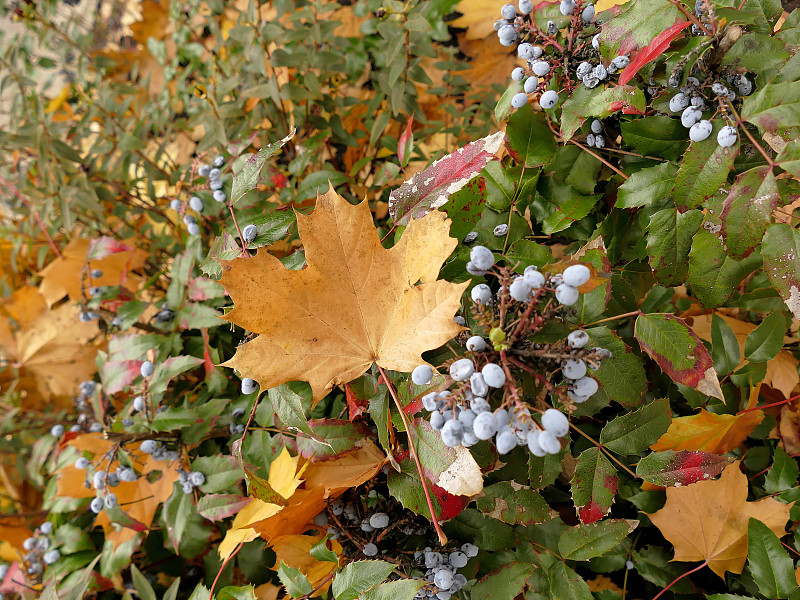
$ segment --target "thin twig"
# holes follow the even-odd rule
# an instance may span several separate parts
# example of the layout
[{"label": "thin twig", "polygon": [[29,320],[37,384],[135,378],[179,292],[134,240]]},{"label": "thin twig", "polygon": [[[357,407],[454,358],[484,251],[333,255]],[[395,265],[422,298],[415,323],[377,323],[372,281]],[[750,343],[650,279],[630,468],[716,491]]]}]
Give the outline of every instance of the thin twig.
[{"label": "thin twig", "polygon": [[216,576],[213,582],[209,592],[209,600],[213,600],[213,593],[218,580],[228,563],[238,552],[243,546],[244,542],[240,542],[236,548],[225,560],[221,566],[219,571]]},{"label": "thin twig", "polygon": [[46,238],[48,243],[58,258],[64,258],[55,244],[41,220],[37,210],[31,206],[27,199],[23,196],[16,186],[15,186],[1,175],[0,176],[0,183],[5,184],[30,211]]},{"label": "thin twig", "polygon": [[765,159],[770,167],[773,168],[777,165],[775,162],[766,152],[754,138],[745,125],[739,114],[738,114],[730,100],[726,100],[728,109],[733,115],[737,124],[745,133],[745,134],[751,142]]},{"label": "thin twig", "polygon": [[408,436],[408,443],[410,451],[420,476],[421,483],[426,499],[431,516],[432,523],[437,534],[440,545],[444,546],[447,542],[447,538],[442,530],[435,513],[432,501],[423,470],[418,456],[415,447],[412,435],[410,423],[397,396],[393,385],[389,380],[381,366],[377,365],[379,371],[388,388],[394,402],[399,412]]},{"label": "thin twig", "polygon": [[684,573],[675,579],[670,583],[655,596],[652,600],[657,600],[660,596],[681,579],[695,572],[708,565],[708,559],[701,564],[697,567],[691,570]]},{"label": "thin twig", "polygon": [[636,316],[642,313],[640,310],[638,310],[609,317],[584,325],[584,327],[588,327],[593,326],[598,324],[615,320],[632,316]]}]

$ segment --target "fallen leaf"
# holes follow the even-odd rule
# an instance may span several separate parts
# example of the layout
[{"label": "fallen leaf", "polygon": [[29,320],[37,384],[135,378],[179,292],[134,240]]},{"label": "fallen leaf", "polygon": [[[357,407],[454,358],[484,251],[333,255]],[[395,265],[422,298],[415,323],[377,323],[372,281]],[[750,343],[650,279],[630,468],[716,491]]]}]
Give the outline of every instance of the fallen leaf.
[{"label": "fallen leaf", "polygon": [[723,579],[726,571],[741,573],[747,556],[748,540],[748,522],[751,517],[760,520],[779,537],[785,536],[785,527],[792,504],[784,504],[772,498],[766,498],[753,502],[747,502],[748,489],[747,478],[741,471],[738,461],[726,467],[718,480],[702,481],[681,487],[673,487],[666,490],[666,505],[660,510],[648,516],[675,548],[674,561],[708,561],[708,567]]},{"label": "fallen leaf", "polygon": [[[790,351],[783,349],[773,359],[767,362],[767,371],[763,382],[769,386],[780,391],[786,399],[791,396],[795,387],[800,383],[800,376],[797,369],[799,362]],[[718,311],[715,314],[722,318],[732,330],[738,343],[741,357],[745,356],[745,344],[747,337],[758,325],[739,320]],[[702,339],[708,341],[712,340],[711,330],[712,314],[705,314],[692,317],[692,330]],[[743,358],[736,369],[740,368],[749,362]]]},{"label": "fallen leaf", "polygon": [[610,578],[603,575],[598,575],[594,578],[585,580],[590,591],[597,592],[608,590],[624,596],[624,590],[614,583]]},{"label": "fallen leaf", "polygon": [[737,415],[715,414],[702,409],[695,415],[674,418],[667,432],[661,436],[658,441],[650,446],[651,450],[657,451],[672,450],[687,450],[702,451],[714,454],[724,454],[738,447],[764,418],[764,414],[760,410],[747,412]]},{"label": "fallen leaf", "polygon": [[[293,535],[283,536],[272,541],[271,546],[276,555],[276,561],[273,568],[277,569],[280,562],[299,570],[307,577],[313,588],[317,588],[332,572],[338,569],[338,563],[331,561],[320,561],[311,554],[310,550],[316,544],[325,539],[326,535],[321,533],[317,535]],[[342,557],[342,547],[340,543],[332,539],[325,545],[330,544],[330,548],[337,556]],[[312,597],[322,595],[328,586],[324,585]]]},{"label": "fallen leaf", "polygon": [[309,381],[315,404],[336,385],[344,384],[365,373],[374,362],[387,369],[408,372],[423,362],[421,352],[439,347],[462,329],[452,321],[460,305],[461,294],[469,282],[458,284],[435,280],[442,264],[456,246],[457,240],[448,236],[449,221],[443,213],[433,212],[408,226],[399,242],[391,250],[382,248],[367,202],[352,206],[332,189],[319,197],[313,214],[297,216],[298,230],[304,245],[308,267],[298,271],[287,270],[279,260],[261,249],[255,257],[221,261],[223,272],[221,283],[234,301],[234,308],[223,318],[259,335],[252,341],[238,347],[235,356],[224,364],[257,381],[264,390],[292,380]]}]

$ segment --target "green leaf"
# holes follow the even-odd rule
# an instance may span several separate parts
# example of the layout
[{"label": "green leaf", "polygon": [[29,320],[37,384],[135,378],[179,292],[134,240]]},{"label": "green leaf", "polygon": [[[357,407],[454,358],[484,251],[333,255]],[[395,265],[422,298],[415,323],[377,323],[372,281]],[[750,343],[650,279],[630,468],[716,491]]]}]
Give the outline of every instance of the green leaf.
[{"label": "green leaf", "polygon": [[287,384],[283,384],[268,391],[269,398],[272,404],[273,409],[282,422],[289,428],[301,431],[315,438],[318,438],[311,429],[306,418],[301,396],[290,389]]},{"label": "green leaf", "polygon": [[739,364],[741,360],[739,345],[735,335],[733,331],[723,318],[715,313],[712,316],[711,332],[712,338],[712,349],[711,354],[715,370],[721,376],[729,375]]},{"label": "green leaf", "polygon": [[248,486],[248,495],[268,503],[280,505],[286,505],[286,500],[272,488],[268,481],[260,477],[248,468],[244,469],[245,476]]},{"label": "green leaf", "polygon": [[81,600],[84,598],[90,583],[93,579],[94,569],[96,565],[100,560],[103,555],[97,555],[92,562],[81,571],[80,571],[76,581],[69,593],[63,595],[64,600]]},{"label": "green leaf", "polygon": [[281,561],[277,570],[277,574],[279,579],[286,589],[287,593],[293,598],[299,598],[307,594],[310,594],[313,588],[305,575],[298,569],[289,566]]},{"label": "green leaf", "polygon": [[216,600],[256,600],[254,586],[250,585],[246,585],[244,586],[227,586],[219,590],[218,594],[216,596]]},{"label": "green leaf", "polygon": [[605,425],[600,436],[600,443],[613,452],[630,455],[637,454],[645,450],[659,439],[668,429],[672,421],[669,399],[665,398],[653,401],[638,409],[619,416]]},{"label": "green leaf", "polygon": [[748,361],[755,362],[765,362],[774,358],[783,347],[784,335],[787,329],[784,315],[780,312],[772,312],[747,336],[745,343],[745,357]]},{"label": "green leaf", "polygon": [[256,187],[260,181],[262,168],[265,162],[277,153],[295,134],[295,129],[293,126],[288,135],[281,139],[264,147],[256,153],[249,156],[240,170],[233,175],[232,191],[230,201],[231,205],[235,204],[248,192]]},{"label": "green leaf", "polygon": [[504,550],[513,545],[515,537],[513,529],[508,525],[496,519],[485,517],[478,511],[472,508],[466,508],[454,518],[446,523],[445,528],[448,535],[458,539],[469,540],[481,549],[490,552]]},{"label": "green leaf", "polygon": [[572,482],[572,497],[580,519],[584,523],[593,523],[600,520],[609,512],[616,495],[618,484],[618,478],[614,467],[606,456],[596,447],[591,447],[581,453],[578,457]]},{"label": "green leaf", "polygon": [[794,564],[778,538],[766,525],[754,518],[750,518],[748,529],[748,566],[761,594],[773,599],[786,598],[797,592],[798,586],[795,575]]},{"label": "green leaf", "polygon": [[679,209],[695,208],[704,205],[706,200],[718,193],[721,186],[725,183],[732,168],[738,151],[738,142],[732,146],[723,149],[716,141],[717,132],[724,126],[723,120],[716,120],[714,124],[714,129],[708,139],[700,142],[692,142],[680,162],[680,167],[676,175],[673,196],[675,203]]},{"label": "green leaf", "polygon": [[643,396],[647,388],[647,379],[641,359],[631,352],[630,348],[613,332],[605,327],[595,327],[586,330],[590,337],[592,345],[610,350],[612,354],[611,358],[603,360],[599,369],[592,374],[600,385],[599,391],[586,403],[592,402],[597,398],[603,406],[610,401],[614,401],[627,407],[634,407],[640,405]]},{"label": "green leaf", "polygon": [[135,564],[131,564],[131,573],[133,582],[137,593],[141,600],[156,600],[156,596],[152,586]]},{"label": "green leaf", "polygon": [[335,600],[354,600],[362,594],[385,581],[395,568],[394,564],[376,560],[365,560],[348,563],[334,578],[331,588]]},{"label": "green leaf", "polygon": [[162,393],[166,388],[170,380],[176,376],[203,364],[203,360],[193,356],[172,356],[161,362],[156,364],[155,371],[148,383],[149,390],[153,393]]},{"label": "green leaf", "polygon": [[768,227],[762,242],[762,255],[764,263],[764,269],[772,285],[777,291],[795,317],[800,319],[800,230],[794,229],[789,224],[774,224]]},{"label": "green leaf", "polygon": [[183,493],[181,486],[176,482],[173,486],[173,492],[164,504],[163,518],[166,525],[169,538],[176,553],[177,553],[187,524],[192,513],[196,512],[192,495]]},{"label": "green leaf", "polygon": [[653,452],[640,460],[636,469],[636,474],[644,480],[654,485],[666,487],[689,484],[713,478],[720,474],[725,467],[733,461],[733,457],[719,455],[698,451],[680,451],[668,450],[659,452]]},{"label": "green leaf", "polygon": [[553,135],[548,126],[543,113],[534,111],[529,103],[514,112],[508,120],[506,132],[506,146],[510,155],[517,163],[526,167],[535,167],[548,163],[556,149],[556,145]]},{"label": "green leaf", "polygon": [[599,40],[601,52],[606,59],[612,59],[621,54],[626,54],[645,47],[657,36],[674,24],[685,20],[678,9],[672,4],[666,0],[649,0],[645,2],[635,2],[623,7],[623,12],[604,24]]},{"label": "green leaf", "polygon": [[484,488],[484,495],[477,499],[477,507],[484,515],[501,520],[509,524],[531,525],[543,522],[550,519],[550,508],[543,498],[535,491],[526,486],[522,486],[514,482],[505,481],[496,483]]},{"label": "green leaf", "polygon": [[776,447],[773,460],[773,465],[767,473],[763,489],[772,494],[785,491],[794,488],[797,484],[797,479],[800,472],[796,459],[790,456],[780,447]]},{"label": "green leaf", "polygon": [[338,564],[339,560],[335,552],[327,547],[327,539],[322,539],[311,547],[310,554],[319,561],[328,562],[333,562]]},{"label": "green leaf", "polygon": [[361,594],[360,600],[413,600],[418,592],[424,584],[422,580],[410,578],[383,583]]},{"label": "green leaf", "polygon": [[219,521],[235,515],[250,502],[250,498],[237,494],[207,494],[200,498],[197,503],[197,512],[204,518],[211,521]]},{"label": "green leaf", "polygon": [[764,132],[775,133],[782,128],[796,126],[800,121],[800,81],[766,84],[750,96],[744,99],[740,116],[745,120],[755,125]]},{"label": "green leaf", "polygon": [[[633,562],[638,573],[646,580],[661,588],[665,587],[684,574],[686,570],[685,565],[671,562],[671,558],[664,549],[658,546],[648,546],[640,550],[632,552]],[[687,579],[680,579],[669,590],[681,594],[696,594],[696,589]]]},{"label": "green leaf", "polygon": [[604,118],[625,108],[633,108],[639,112],[644,112],[646,105],[644,94],[639,88],[627,85],[608,87],[600,91],[592,90],[580,85],[563,104],[561,118],[561,133],[565,140],[569,140],[588,117]]},{"label": "green leaf", "polygon": [[543,232],[548,235],[561,231],[588,215],[591,210],[602,196],[598,194],[590,196],[583,196],[575,194],[572,198],[559,204],[554,212],[543,220],[542,225]]},{"label": "green leaf", "polygon": [[513,600],[526,588],[528,580],[538,567],[528,562],[511,562],[490,573],[477,581],[472,587],[471,594],[472,600]]},{"label": "green leaf", "polygon": [[772,221],[772,214],[777,206],[779,195],[772,168],[766,166],[751,169],[739,175],[724,202],[721,216],[723,237],[728,255],[737,260],[747,257],[761,242],[765,231]]},{"label": "green leaf", "polygon": [[615,208],[631,208],[645,206],[662,200],[670,195],[675,183],[675,178],[678,168],[673,162],[665,162],[656,166],[642,169],[632,174],[629,179],[617,188],[618,192]]},{"label": "green leaf", "polygon": [[657,115],[626,121],[621,121],[620,126],[624,143],[640,154],[659,156],[669,160],[678,161],[689,143],[685,128],[681,124],[679,120],[667,116]]},{"label": "green leaf", "polygon": [[546,574],[549,588],[548,592],[549,596],[552,600],[595,600],[587,584],[577,573],[563,562],[550,555],[545,557],[540,557],[540,562],[544,568],[547,563],[547,570]]},{"label": "green leaf", "polygon": [[684,282],[688,271],[688,258],[693,238],[703,221],[703,214],[698,210],[690,210],[682,213],[674,208],[666,208],[655,213],[651,216],[648,228],[647,248],[650,264],[660,284],[666,286],[678,285]]},{"label": "green leaf", "polygon": [[639,525],[638,521],[622,519],[609,519],[598,523],[586,524],[579,524],[564,531],[558,541],[558,551],[563,559],[585,561],[595,557],[601,556],[615,547],[620,543]]},{"label": "green leaf", "polygon": [[662,370],[675,381],[699,391],[704,394],[724,400],[710,354],[694,331],[689,328],[685,321],[671,314],[651,314],[639,314],[635,322],[634,335],[645,352],[658,363]]},{"label": "green leaf", "polygon": [[152,421],[152,429],[159,432],[176,430],[193,425],[199,420],[194,411],[186,408],[172,407],[166,407],[165,410],[157,412]]},{"label": "green leaf", "polygon": [[737,261],[727,255],[724,251],[722,241],[710,231],[702,227],[695,234],[692,241],[692,247],[689,254],[688,283],[691,287],[692,294],[705,306],[710,307],[720,306],[728,300],[737,286],[761,264],[762,256],[755,252],[741,261]]},{"label": "green leaf", "polygon": [[244,472],[242,467],[238,460],[232,456],[221,456],[203,456],[199,457],[192,462],[192,470],[202,472],[205,477],[205,482],[200,488],[203,492],[208,494],[212,493],[223,492],[240,481],[244,478]]},{"label": "green leaf", "polygon": [[494,111],[495,120],[499,123],[505,122],[515,109],[511,105],[511,101],[514,95],[523,91],[523,83],[519,81],[512,81],[508,88],[503,93],[498,101]]}]

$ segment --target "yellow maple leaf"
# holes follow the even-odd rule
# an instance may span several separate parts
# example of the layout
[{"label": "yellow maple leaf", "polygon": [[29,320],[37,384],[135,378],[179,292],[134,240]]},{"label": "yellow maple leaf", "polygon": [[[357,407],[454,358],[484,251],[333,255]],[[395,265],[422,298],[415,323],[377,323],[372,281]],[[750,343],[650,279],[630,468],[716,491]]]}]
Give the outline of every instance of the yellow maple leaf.
[{"label": "yellow maple leaf", "polygon": [[[297,534],[282,536],[273,540],[271,546],[276,555],[276,561],[273,569],[277,570],[280,562],[299,570],[306,576],[311,585],[316,591],[311,597],[322,596],[329,586],[324,585],[317,589],[338,566],[338,562],[328,561],[321,561],[312,556],[310,550],[316,544],[326,538],[324,532],[313,536]],[[331,539],[328,543],[331,549],[339,558],[342,554],[342,546],[335,540]]]},{"label": "yellow maple leaf", "polygon": [[318,197],[313,214],[297,216],[298,229],[306,251],[307,268],[297,271],[287,270],[278,259],[261,249],[255,257],[222,261],[223,275],[221,282],[234,301],[234,308],[223,318],[259,335],[254,340],[239,346],[234,357],[224,364],[257,381],[264,390],[292,380],[309,381],[315,403],[334,387],[352,380],[366,372],[374,362],[387,369],[408,372],[424,362],[420,354],[442,345],[463,329],[452,321],[467,283],[459,284],[436,280],[440,268],[458,242],[449,236],[449,219],[437,210],[409,224],[399,242],[391,249],[383,248],[366,201],[353,206],[331,189]]},{"label": "yellow maple leaf", "polygon": [[764,415],[761,411],[752,411],[743,413],[739,415],[715,414],[702,409],[695,415],[674,418],[667,431],[650,448],[655,451],[672,450],[682,450],[703,451],[716,454],[723,454],[737,448],[748,436],[763,419]]},{"label": "yellow maple leaf", "polygon": [[748,522],[751,517],[759,520],[769,527],[778,537],[782,537],[792,504],[784,504],[772,498],[766,498],[753,502],[747,502],[748,489],[747,477],[741,472],[738,461],[727,466],[718,480],[701,481],[682,487],[671,487],[666,490],[667,499],[664,508],[648,516],[675,548],[674,561],[707,561],[710,569],[723,578],[726,571],[741,573],[747,556],[748,544]]}]

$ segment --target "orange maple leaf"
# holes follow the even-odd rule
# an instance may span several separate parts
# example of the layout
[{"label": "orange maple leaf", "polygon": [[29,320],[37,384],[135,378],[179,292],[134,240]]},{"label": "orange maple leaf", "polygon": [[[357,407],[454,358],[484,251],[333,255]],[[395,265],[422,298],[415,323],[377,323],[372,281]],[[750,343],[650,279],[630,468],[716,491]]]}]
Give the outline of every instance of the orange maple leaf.
[{"label": "orange maple leaf", "polygon": [[743,413],[739,415],[715,414],[702,409],[698,414],[684,417],[674,418],[668,430],[650,448],[655,451],[672,450],[698,450],[716,454],[723,454],[737,448],[748,436],[763,419],[764,415],[760,410]]},{"label": "orange maple leaf", "polygon": [[287,270],[279,260],[261,249],[255,257],[224,261],[222,282],[236,306],[223,318],[259,335],[256,339],[238,347],[235,356],[224,364],[257,381],[264,390],[292,380],[309,381],[316,403],[335,386],[346,383],[365,373],[374,361],[383,368],[406,372],[423,363],[421,352],[439,347],[463,329],[452,321],[467,283],[457,284],[437,280],[439,270],[458,242],[449,236],[449,219],[437,210],[408,225],[399,242],[391,249],[382,248],[367,202],[352,206],[332,189],[318,197],[315,211],[309,216],[297,215],[299,233],[304,244],[308,267],[300,271]]},{"label": "orange maple leaf", "polygon": [[769,527],[778,537],[782,537],[792,504],[784,504],[772,498],[766,498],[753,502],[747,502],[748,489],[747,477],[741,472],[738,461],[726,467],[719,479],[696,482],[687,486],[666,488],[667,501],[664,508],[648,516],[675,548],[674,561],[707,561],[709,568],[722,578],[726,571],[741,573],[747,556],[748,546],[748,522],[751,517],[759,520]]}]

